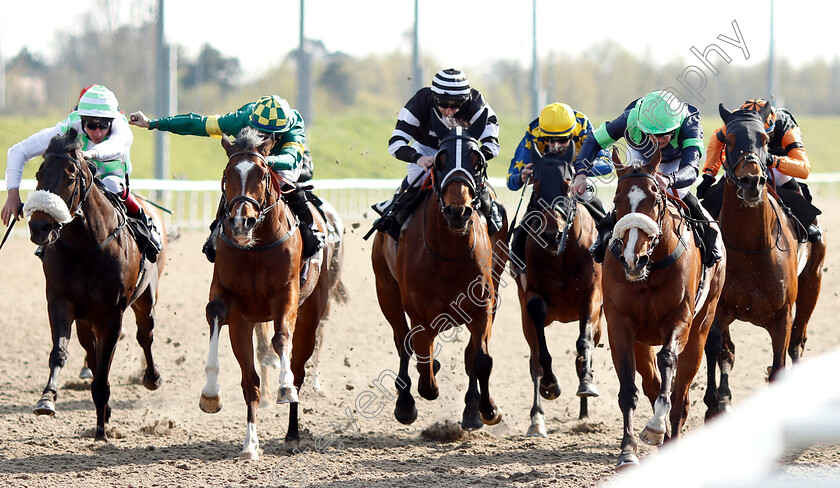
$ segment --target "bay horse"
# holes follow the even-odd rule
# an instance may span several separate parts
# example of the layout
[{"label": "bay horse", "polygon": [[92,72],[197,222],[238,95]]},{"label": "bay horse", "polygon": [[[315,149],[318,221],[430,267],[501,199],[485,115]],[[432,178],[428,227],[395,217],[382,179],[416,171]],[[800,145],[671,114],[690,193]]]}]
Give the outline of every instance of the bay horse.
[{"label": "bay horse", "polygon": [[162,383],[152,352],[153,333],[159,281],[166,261],[166,232],[158,213],[141,199],[140,203],[160,228],[163,246],[155,264],[145,260],[127,227],[125,215],[116,208],[95,176],[95,167],[83,158],[76,130],[52,137],[36,176],[37,188],[27,201],[24,212],[29,218],[30,239],[33,243],[46,246],[42,256],[46,285],[47,304],[53,345],[49,360],[50,375],[42,396],[33,412],[40,415],[54,415],[58,389],[57,378],[68,357],[67,346],[75,320],[79,340],[86,353],[86,364],[93,374],[91,392],[97,414],[95,440],[107,442],[106,427],[111,415],[109,374],[125,311],[129,306],[133,309],[137,326],[136,337],[144,352],[146,368],[142,381],[147,390],[156,390]]},{"label": "bay horse", "polygon": [[[326,240],[331,246],[330,251],[331,257],[327,270],[329,281],[329,292],[330,300],[317,328],[315,348],[307,363],[310,368],[310,374],[313,390],[321,391],[319,360],[325,326],[330,314],[332,302],[343,303],[348,302],[348,293],[341,277],[341,271],[343,267],[344,251],[343,241],[344,229],[343,221],[335,208],[326,200],[319,198],[320,202],[318,207],[325,219],[327,230]],[[257,358],[261,367],[260,376],[263,381],[260,388],[261,400],[270,399],[271,394],[267,381],[269,368],[280,369],[280,362],[271,342],[273,326],[272,322],[262,322],[255,327],[257,342]]]},{"label": "bay horse", "polygon": [[[638,392],[635,382],[636,371],[641,375],[643,391],[655,411],[638,437],[650,445],[661,445],[665,439],[678,437],[688,414],[690,385],[700,366],[704,347],[724,280],[726,258],[705,269],[692,233],[674,202],[659,185],[656,175],[661,159],[658,147],[647,166],[635,161],[623,166],[614,147],[612,156],[618,177],[614,201],[616,224],[609,246],[612,257],[607,256],[603,263],[604,310],[613,362],[620,385],[618,401],[623,417],[623,435],[616,469],[639,463],[633,427],[633,414],[638,402]],[[656,355],[652,346],[663,345]],[[665,421],[670,414],[670,427]]]},{"label": "bay horse", "polygon": [[[302,259],[302,245],[297,220],[282,197],[283,188],[276,173],[268,166],[266,159],[275,142],[252,128],[244,128],[233,141],[222,136],[222,145],[229,160],[222,176],[222,212],[220,223],[223,227],[218,243],[206,314],[210,330],[209,352],[205,367],[206,383],[202,390],[199,405],[204,412],[215,413],[222,409],[221,389],[218,383],[219,370],[218,345],[221,326],[227,324],[232,348],[242,373],[242,388],[247,408],[247,428],[240,459],[258,459],[260,451],[256,425],[260,393],[260,378],[255,369],[253,341],[255,323],[273,321],[274,333],[271,342],[280,362],[277,403],[290,403],[289,423],[285,440],[292,448],[299,444],[298,413],[298,391],[304,380],[304,366],[315,346],[317,328],[327,308],[330,282],[327,270],[335,244],[328,245],[306,263]],[[327,232],[324,220],[310,204],[317,227],[322,232]]]},{"label": "bay horse", "polygon": [[593,381],[592,356],[595,347],[600,342],[602,309],[601,266],[592,259],[589,250],[597,235],[594,219],[581,203],[571,195],[570,189],[573,172],[569,162],[553,157],[542,157],[534,146],[532,151],[534,185],[529,210],[522,223],[527,234],[524,257],[526,272],[519,275],[517,282],[523,331],[530,348],[530,372],[534,387],[534,401],[530,412],[531,424],[526,435],[547,437],[541,398],[552,400],[560,395],[560,387],[552,368],[552,359],[547,346],[544,328],[554,322],[579,322],[579,334],[576,344],[577,354],[575,364],[579,380],[577,395],[580,399],[580,420],[588,417],[588,398],[599,396]]},{"label": "bay horse", "polygon": [[[378,301],[383,314],[392,327],[394,340],[400,359],[399,371],[395,383],[398,393],[394,414],[399,422],[408,425],[417,419],[417,411],[412,393],[408,367],[412,354],[416,354],[419,373],[418,392],[426,400],[435,400],[440,393],[434,376],[441,365],[433,356],[435,339],[439,334],[443,340],[453,340],[464,323],[471,335],[465,351],[465,368],[469,379],[461,425],[464,430],[477,430],[485,424],[494,425],[501,421],[501,414],[489,393],[489,379],[493,362],[489,352],[489,340],[498,300],[498,285],[507,259],[506,248],[507,220],[505,215],[503,230],[489,237],[486,224],[478,209],[480,194],[486,178],[486,162],[477,139],[482,134],[487,112],[467,128],[459,127],[449,128],[435,113],[432,122],[433,131],[440,136],[440,145],[431,171],[434,191],[425,195],[418,210],[411,218],[398,244],[385,233],[378,232],[372,246],[372,264],[375,276]],[[496,255],[500,248],[506,253],[501,258]],[[406,313],[411,323],[409,330]]]},{"label": "bay horse", "polygon": [[[768,137],[764,130],[764,122],[770,109],[769,103],[760,111],[745,110],[729,111],[720,103],[719,113],[726,125],[724,170],[726,179],[719,219],[724,244],[728,255],[726,281],[706,348],[708,375],[708,383],[704,402],[707,406],[706,419],[729,410],[731,402],[729,378],[734,362],[734,345],[730,336],[729,326],[735,320],[750,322],[767,330],[771,338],[773,359],[768,378],[773,381],[786,364],[786,351],[795,364],[804,351],[808,322],[815,308],[819,294],[826,251],[825,236],[817,243],[798,243],[792,220],[782,209],[776,198],[772,196],[774,185],[769,183],[766,162]],[[720,368],[720,382],[718,386],[716,367]],[[806,228],[811,222],[801,222]]]}]

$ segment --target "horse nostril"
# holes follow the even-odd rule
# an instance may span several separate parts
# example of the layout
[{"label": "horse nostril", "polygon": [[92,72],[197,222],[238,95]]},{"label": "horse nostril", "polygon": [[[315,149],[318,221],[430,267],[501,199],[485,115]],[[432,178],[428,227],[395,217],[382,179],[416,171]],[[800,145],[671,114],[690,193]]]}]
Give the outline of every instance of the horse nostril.
[{"label": "horse nostril", "polygon": [[750,181],[750,178],[746,176],[742,176],[744,177],[740,177],[738,181],[739,182],[739,186],[745,186],[749,185]]},{"label": "horse nostril", "polygon": [[649,260],[649,256],[645,255],[643,255],[638,259],[637,263],[637,267],[641,268],[646,266]]},{"label": "horse nostril", "polygon": [[249,230],[253,229],[256,225],[257,221],[257,219],[253,217],[250,217],[245,220],[245,230]]},{"label": "horse nostril", "polygon": [[760,186],[764,186],[766,182],[766,177],[762,176],[758,178],[758,185]]}]

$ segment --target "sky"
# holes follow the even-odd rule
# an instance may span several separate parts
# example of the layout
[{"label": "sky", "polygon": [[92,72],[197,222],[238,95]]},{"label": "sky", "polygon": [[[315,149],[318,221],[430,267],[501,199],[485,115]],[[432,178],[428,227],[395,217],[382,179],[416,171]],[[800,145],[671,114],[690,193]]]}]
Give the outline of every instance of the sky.
[{"label": "sky", "polygon": [[[549,53],[575,55],[584,53],[597,42],[610,39],[659,65],[680,58],[689,66],[702,63],[690,50],[704,51],[714,43],[729,57],[729,62],[710,51],[706,58],[719,69],[727,64],[752,65],[768,58],[770,34],[770,0],[705,0],[701,2],[678,2],[663,0],[614,0],[566,2],[557,0],[537,0],[537,51],[545,59]],[[300,0],[204,0],[197,2],[182,0],[165,1],[165,26],[167,41],[183,46],[189,56],[197,55],[203,43],[209,43],[225,55],[239,57],[246,77],[254,76],[265,67],[277,64],[300,43]],[[491,59],[517,60],[526,67],[531,65],[533,0],[419,0],[419,34],[421,55],[433,57],[445,67],[478,66]],[[354,56],[399,52],[411,53],[411,30],[414,19],[414,0],[305,0],[304,31],[307,38],[321,40],[329,52],[341,51]],[[25,47],[51,61],[58,32],[78,32],[83,13],[94,8],[101,20],[121,24],[149,13],[158,0],[39,0],[6,2],[0,10],[0,52],[6,60]],[[824,10],[826,3],[813,0],[774,0],[775,53],[797,66],[819,57],[831,63],[840,56],[836,20]],[[725,36],[737,43],[727,43],[718,36]]]}]

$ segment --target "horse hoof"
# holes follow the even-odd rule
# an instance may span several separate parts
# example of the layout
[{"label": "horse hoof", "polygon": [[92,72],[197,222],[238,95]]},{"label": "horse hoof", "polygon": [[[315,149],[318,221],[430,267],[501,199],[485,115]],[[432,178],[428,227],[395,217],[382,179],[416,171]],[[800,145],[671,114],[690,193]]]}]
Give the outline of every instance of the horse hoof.
[{"label": "horse hoof", "polygon": [[37,415],[44,415],[55,416],[55,405],[53,401],[46,399],[41,399],[36,405],[33,410],[33,413]]},{"label": "horse hoof", "polygon": [[299,453],[300,442],[299,438],[294,439],[286,438],[284,442],[283,450],[288,453]]},{"label": "horse hoof", "polygon": [[80,380],[81,379],[91,379],[93,378],[93,374],[91,369],[86,366],[81,368],[79,375]]},{"label": "horse hoof", "polygon": [[476,411],[476,413],[469,414],[465,412],[462,417],[461,428],[465,431],[473,431],[481,429],[484,425]]},{"label": "horse hoof", "polygon": [[162,379],[160,373],[156,371],[150,376],[149,374],[144,375],[143,382],[144,387],[148,390],[152,391],[156,390],[160,387],[162,383]]},{"label": "horse hoof", "polygon": [[647,426],[639,433],[639,438],[645,443],[652,446],[661,446],[664,441],[665,432],[659,432],[654,430]]},{"label": "horse hoof", "polygon": [[200,398],[199,407],[203,412],[211,414],[219,412],[222,408],[223,404],[221,396],[211,397],[205,396],[203,393]]},{"label": "horse hoof", "polygon": [[299,402],[297,390],[294,386],[290,387],[283,387],[281,386],[278,390],[276,403],[280,404],[289,403],[297,403]]},{"label": "horse hoof", "polygon": [[413,423],[416,419],[418,415],[418,411],[414,405],[409,408],[400,408],[398,405],[395,409],[394,413],[395,417],[401,424],[408,425]]},{"label": "horse hoof", "polygon": [[597,389],[593,383],[589,382],[582,382],[579,386],[579,388],[577,392],[577,396],[582,398],[593,397],[598,397],[599,393]]},{"label": "horse hoof", "polygon": [[542,397],[547,400],[553,400],[557,398],[561,395],[561,389],[559,383],[555,382],[548,385],[540,384],[539,392]]},{"label": "horse hoof", "polygon": [[630,467],[639,465],[639,459],[635,454],[631,453],[624,453],[619,456],[618,461],[615,467],[615,471],[619,472],[623,471]]},{"label": "horse hoof", "polygon": [[248,449],[242,451],[239,456],[239,460],[242,461],[258,460],[260,457],[259,449]]},{"label": "horse hoof", "polygon": [[482,413],[480,413],[480,418],[482,422],[486,425],[495,425],[499,423],[502,419],[502,415],[499,409],[495,408],[489,416],[486,416]]},{"label": "horse hoof", "polygon": [[526,436],[531,437],[540,437],[547,438],[547,433],[544,421],[544,415],[539,413],[532,416],[531,424],[528,429]]}]

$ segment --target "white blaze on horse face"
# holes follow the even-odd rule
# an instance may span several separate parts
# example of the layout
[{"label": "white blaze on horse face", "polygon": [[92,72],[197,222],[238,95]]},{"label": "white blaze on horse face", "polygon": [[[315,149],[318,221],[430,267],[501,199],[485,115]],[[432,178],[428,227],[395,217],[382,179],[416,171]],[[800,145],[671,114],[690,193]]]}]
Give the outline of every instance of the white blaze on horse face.
[{"label": "white blaze on horse face", "polygon": [[630,200],[631,212],[633,213],[637,212],[638,206],[641,202],[645,199],[646,195],[638,186],[634,186],[628,193],[628,199]]},{"label": "white blaze on horse face", "polygon": [[[241,159],[234,167],[240,175],[241,187],[239,195],[245,195],[247,179],[249,174],[257,165],[252,161],[247,159]],[[239,205],[233,217],[239,222],[246,217],[242,213],[247,205]]]},{"label": "white blaze on horse face", "polygon": [[640,236],[640,230],[635,227],[629,230],[627,242],[624,248],[624,255],[625,261],[630,267],[635,267],[636,261],[636,253],[635,251],[637,242]]},{"label": "white blaze on horse face", "polygon": [[220,365],[218,352],[219,344],[219,336],[220,326],[216,318],[212,328],[210,340],[208,356],[205,367],[206,379],[206,383],[202,390],[202,395],[211,398],[215,398],[219,396],[220,392],[220,386],[218,382],[218,376],[220,372]]}]

